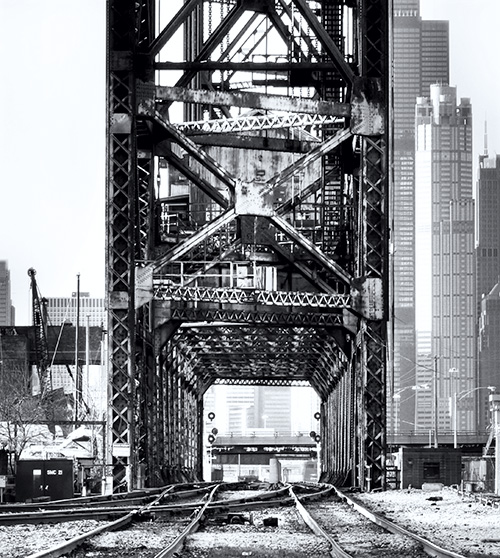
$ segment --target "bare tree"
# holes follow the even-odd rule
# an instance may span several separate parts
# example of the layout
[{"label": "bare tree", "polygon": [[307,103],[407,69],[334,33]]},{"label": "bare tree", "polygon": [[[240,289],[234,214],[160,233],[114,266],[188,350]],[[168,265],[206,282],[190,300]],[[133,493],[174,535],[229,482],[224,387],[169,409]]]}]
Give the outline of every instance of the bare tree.
[{"label": "bare tree", "polygon": [[14,473],[15,464],[21,453],[29,444],[46,440],[51,438],[46,425],[46,414],[39,396],[32,396],[31,391],[31,385],[30,374],[25,367],[12,362],[8,368],[4,367],[0,376],[0,446],[6,448],[9,453],[9,464],[10,472]]}]

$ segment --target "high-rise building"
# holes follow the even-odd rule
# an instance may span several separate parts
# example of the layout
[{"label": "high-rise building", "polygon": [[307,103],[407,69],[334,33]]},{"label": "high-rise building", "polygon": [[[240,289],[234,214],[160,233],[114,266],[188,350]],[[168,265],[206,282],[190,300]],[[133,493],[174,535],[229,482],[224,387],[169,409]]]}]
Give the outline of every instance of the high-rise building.
[{"label": "high-rise building", "polygon": [[476,209],[477,219],[476,223],[477,235],[476,267],[477,271],[477,300],[479,306],[482,297],[488,295],[500,278],[500,155],[489,157],[487,152],[479,157],[479,166],[476,193]]},{"label": "high-rise building", "polygon": [[[87,292],[80,292],[78,297],[75,291],[71,297],[52,297],[46,299],[46,305],[48,321],[50,325],[63,327],[68,324],[75,326],[79,324],[79,333],[78,344],[81,352],[85,346],[86,326],[99,326],[105,327],[106,321],[105,302],[103,298],[94,298]],[[105,409],[107,396],[107,388],[105,366],[95,365],[89,366],[85,363],[80,363],[81,367],[83,398],[92,408],[101,412]],[[74,366],[69,369],[65,366],[51,366],[52,386],[55,390],[62,387],[67,394],[74,393],[76,389],[76,370]],[[104,343],[101,350],[104,351]]]},{"label": "high-rise building", "polygon": [[391,397],[402,390],[418,384],[416,376],[417,362],[415,320],[415,221],[415,104],[417,97],[427,95],[432,83],[449,83],[449,25],[447,21],[423,20],[420,15],[420,0],[394,0],[394,40],[393,45],[394,69],[394,181],[392,237],[393,247],[393,298],[394,326],[393,393],[388,389],[388,426],[392,431],[411,430],[415,415],[414,398],[401,405],[401,399]]},{"label": "high-rise building", "polygon": [[425,433],[432,432],[434,425],[434,360],[431,347],[432,345],[431,332],[421,330],[417,332],[417,373],[414,393],[415,399],[415,416],[414,421],[415,425],[414,430],[420,434]]},{"label": "high-rise building", "polygon": [[[432,353],[436,359],[438,402],[438,428],[451,429],[452,423],[449,402],[455,393],[464,393],[476,387],[476,319],[477,315],[475,299],[475,210],[472,192],[472,114],[470,99],[464,98],[457,104],[456,88],[445,85],[435,84],[430,87],[430,96],[418,98],[416,108],[416,192],[415,229],[416,272],[415,279],[417,305],[416,316],[417,329],[432,330]],[[473,430],[477,427],[472,395],[460,399],[456,425],[459,430]]]},{"label": "high-rise building", "polygon": [[15,325],[15,310],[11,298],[11,289],[10,272],[8,268],[8,261],[0,261],[0,325],[5,326]]},{"label": "high-rise building", "polygon": [[79,298],[75,291],[71,297],[55,297],[47,298],[47,314],[49,323],[53,325],[60,325],[66,323],[70,323],[76,326],[78,320],[80,327],[85,327],[88,321],[88,326],[101,326],[105,323],[106,316],[104,302],[104,298],[92,298],[88,292],[81,292]]},{"label": "high-rise building", "polygon": [[496,387],[500,391],[500,374],[498,366],[500,355],[500,288],[499,284],[500,278],[500,156],[488,157],[486,132],[485,132],[485,153],[479,157],[478,179],[476,189],[476,264],[477,286],[477,303],[479,311],[478,372],[477,386],[484,389],[477,390],[476,396],[478,407],[478,428],[484,432],[490,424],[489,395],[488,386]]}]

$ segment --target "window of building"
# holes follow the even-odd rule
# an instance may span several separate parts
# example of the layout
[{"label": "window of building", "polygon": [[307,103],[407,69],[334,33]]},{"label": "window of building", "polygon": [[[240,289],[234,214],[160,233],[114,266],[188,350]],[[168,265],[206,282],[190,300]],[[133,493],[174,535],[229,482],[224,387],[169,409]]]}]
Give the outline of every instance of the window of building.
[{"label": "window of building", "polygon": [[424,462],[423,467],[423,477],[424,481],[436,481],[440,479],[440,462]]}]

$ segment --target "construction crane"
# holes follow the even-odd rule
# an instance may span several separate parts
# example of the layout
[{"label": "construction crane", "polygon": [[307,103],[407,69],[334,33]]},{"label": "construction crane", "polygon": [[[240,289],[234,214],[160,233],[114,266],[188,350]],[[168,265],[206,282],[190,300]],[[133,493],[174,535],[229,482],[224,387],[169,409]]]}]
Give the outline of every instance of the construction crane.
[{"label": "construction crane", "polygon": [[35,346],[36,364],[40,388],[40,396],[43,401],[52,390],[52,377],[50,367],[49,353],[47,339],[47,323],[46,300],[40,296],[36,278],[36,270],[30,267],[28,274],[31,280],[33,325],[35,329]]},{"label": "construction crane", "polygon": [[[48,318],[47,313],[47,300],[41,296],[35,276],[37,271],[33,268],[29,268],[28,273],[31,280],[32,302],[32,317],[35,335],[35,358],[40,388],[40,401],[45,414],[50,432],[55,436],[55,425],[59,422],[67,423],[72,417],[72,410],[74,406],[73,397],[65,394],[63,388],[53,389],[51,363],[47,335]],[[67,427],[61,426],[63,433],[68,431]],[[73,377],[68,365],[68,373]]]}]

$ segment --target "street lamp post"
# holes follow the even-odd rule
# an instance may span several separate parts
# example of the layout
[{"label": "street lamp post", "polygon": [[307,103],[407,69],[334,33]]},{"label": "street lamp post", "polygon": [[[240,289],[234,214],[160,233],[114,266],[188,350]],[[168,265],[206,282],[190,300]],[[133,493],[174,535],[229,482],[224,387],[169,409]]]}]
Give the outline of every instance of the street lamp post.
[{"label": "street lamp post", "polygon": [[[458,393],[455,391],[453,395],[453,404],[452,408],[453,418],[453,424],[454,446],[455,450],[458,446],[458,437],[457,432],[458,428],[457,419],[457,412],[458,402],[468,395],[474,392],[478,391],[482,389],[488,389],[491,393],[495,392],[496,388],[495,386],[481,386],[466,391]],[[491,401],[491,395],[490,398]]]}]

